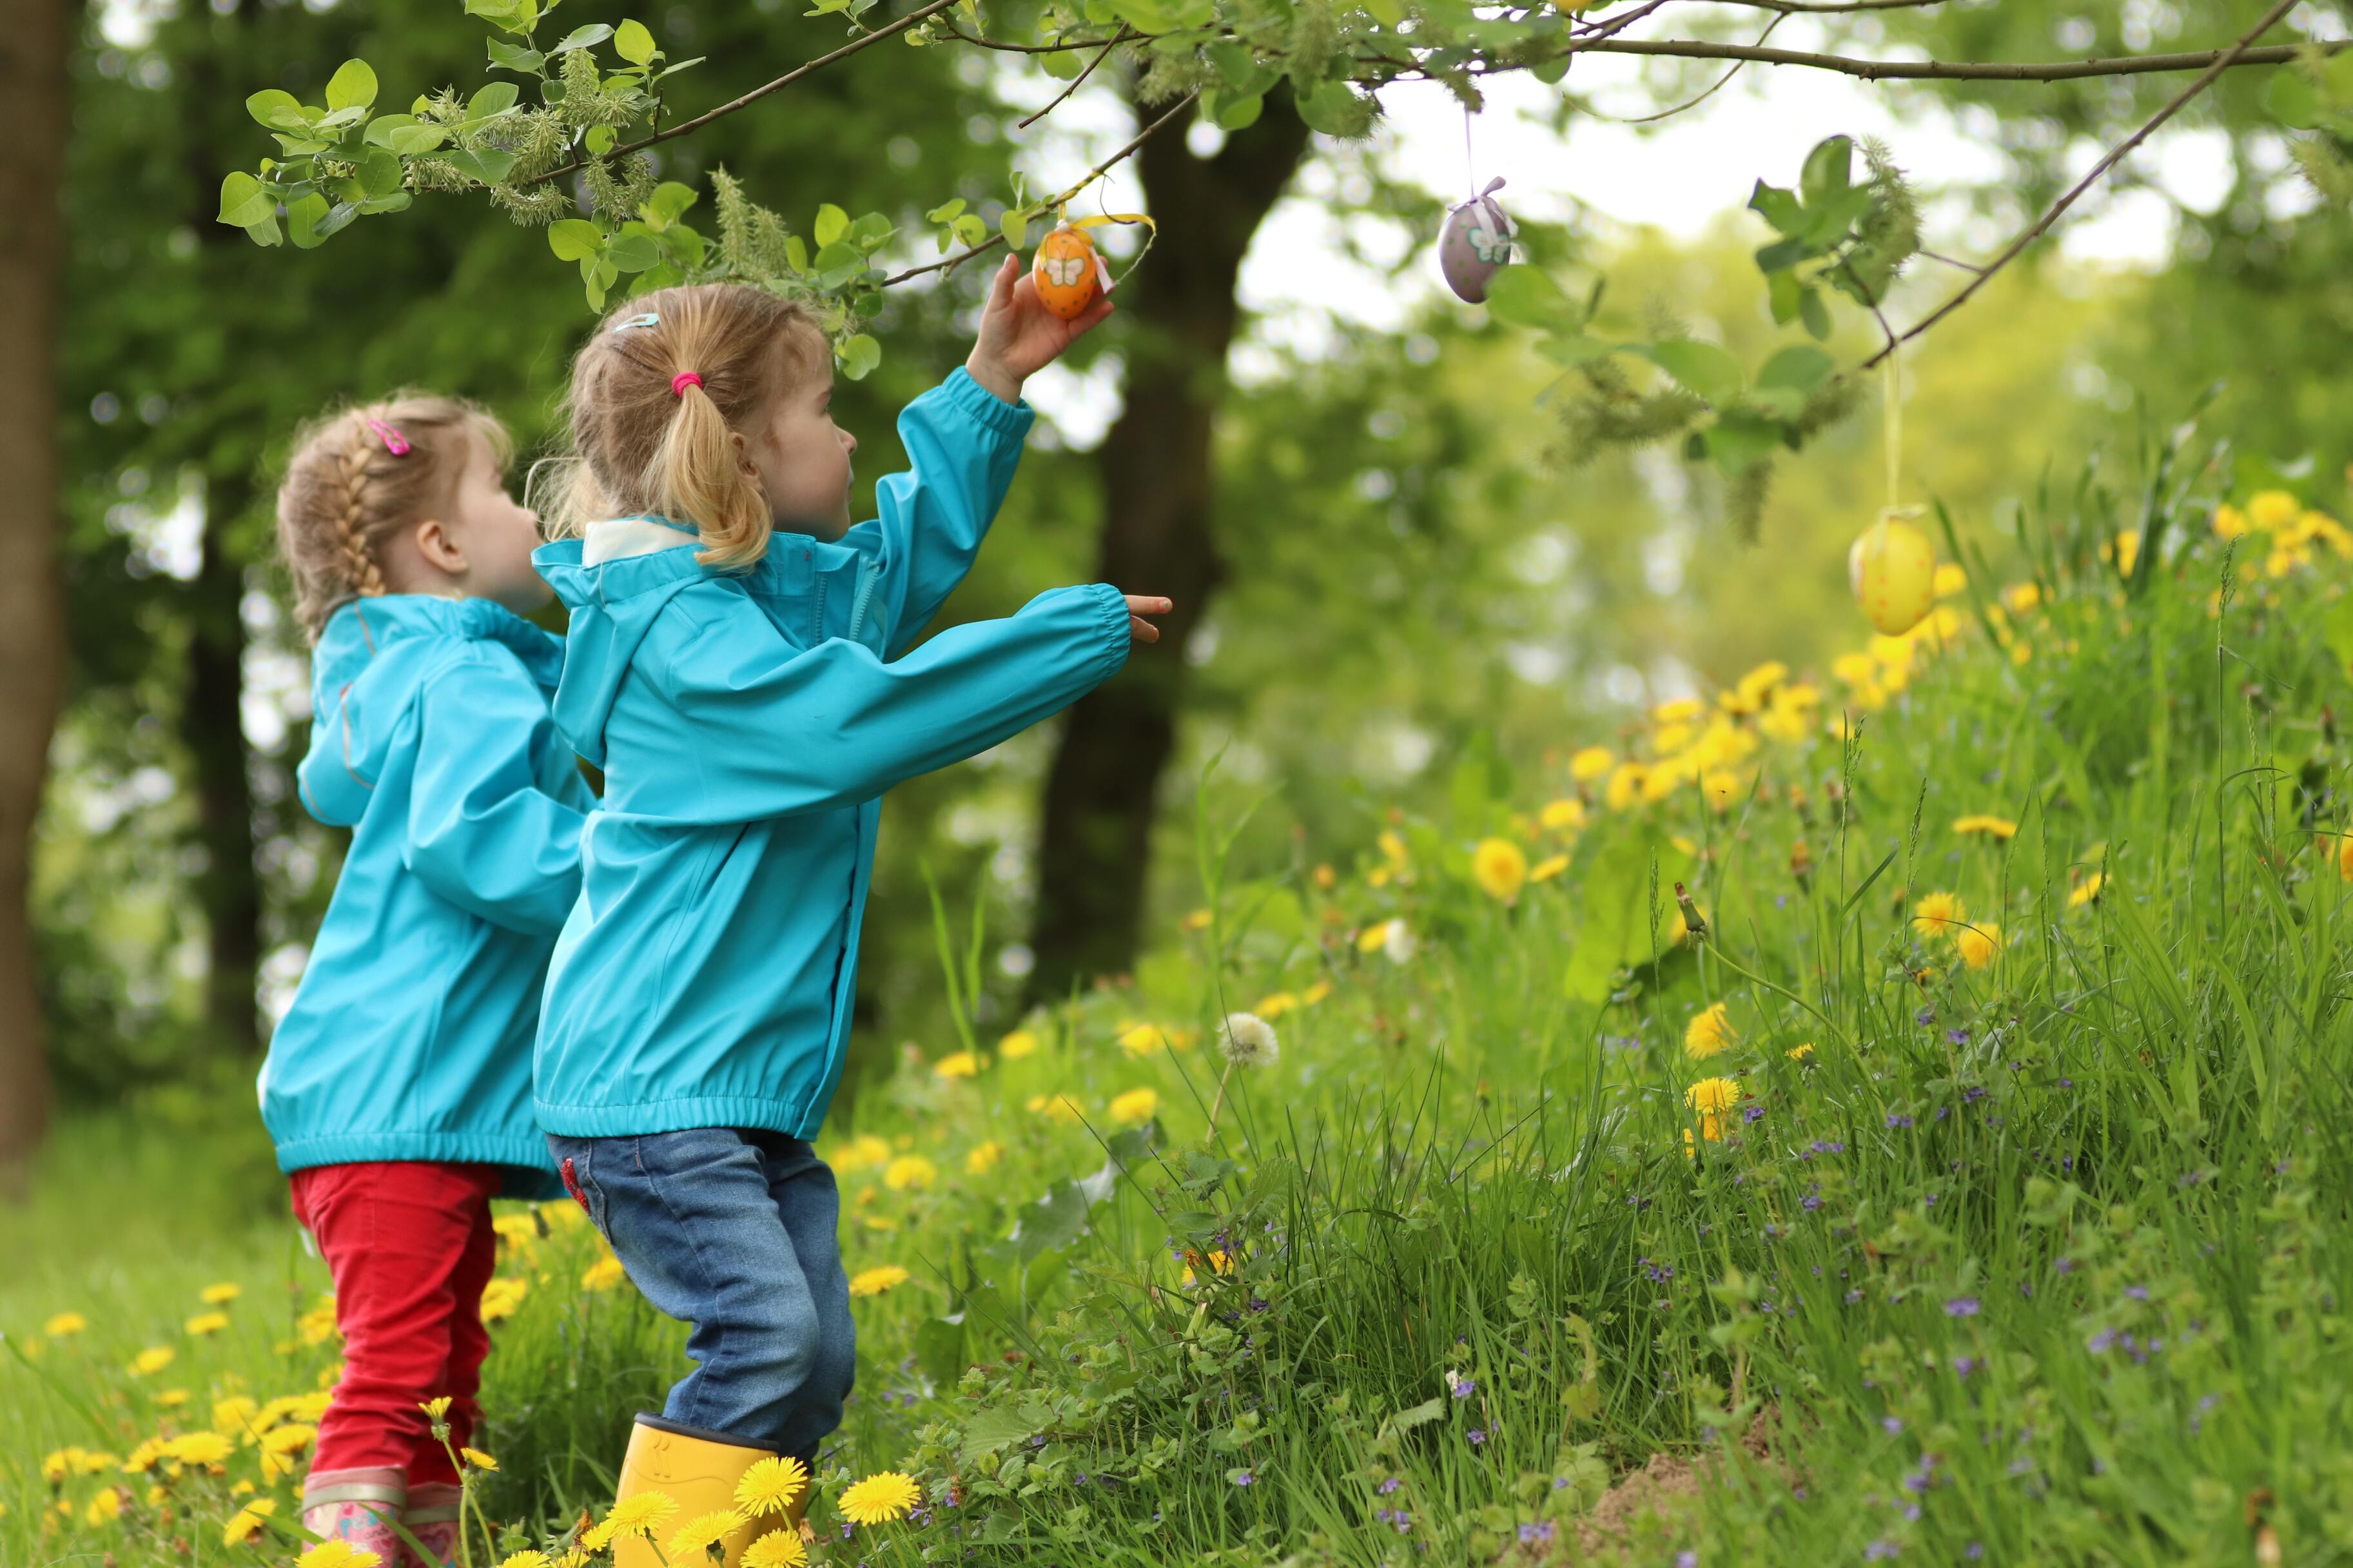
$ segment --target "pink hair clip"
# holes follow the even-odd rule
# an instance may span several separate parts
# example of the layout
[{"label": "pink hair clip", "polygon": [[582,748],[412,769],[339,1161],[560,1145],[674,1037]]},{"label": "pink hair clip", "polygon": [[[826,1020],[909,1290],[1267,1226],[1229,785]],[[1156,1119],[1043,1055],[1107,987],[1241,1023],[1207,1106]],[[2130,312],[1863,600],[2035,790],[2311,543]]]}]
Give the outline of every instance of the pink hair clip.
[{"label": "pink hair clip", "polygon": [[673,377],[670,384],[674,396],[682,397],[684,390],[690,385],[700,387],[703,386],[703,379],[699,373],[690,372],[682,372]]},{"label": "pink hair clip", "polygon": [[373,417],[364,417],[364,424],[381,441],[388,453],[396,458],[407,456],[411,450],[411,444],[397,429],[382,421]]}]

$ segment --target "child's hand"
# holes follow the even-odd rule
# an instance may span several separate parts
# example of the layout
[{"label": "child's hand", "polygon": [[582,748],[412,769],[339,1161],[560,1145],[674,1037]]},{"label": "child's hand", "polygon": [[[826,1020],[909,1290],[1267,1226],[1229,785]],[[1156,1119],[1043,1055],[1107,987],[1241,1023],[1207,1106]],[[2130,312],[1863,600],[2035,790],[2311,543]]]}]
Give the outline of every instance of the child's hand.
[{"label": "child's hand", "polygon": [[984,387],[1008,405],[1018,400],[1025,379],[1060,355],[1073,342],[1112,313],[1113,304],[1101,295],[1080,316],[1067,321],[1056,316],[1039,300],[1035,284],[1018,256],[1008,256],[993,279],[974,346],[965,365],[968,374]]},{"label": "child's hand", "polygon": [[1167,614],[1173,610],[1173,601],[1164,597],[1124,595],[1129,613],[1132,640],[1152,644],[1159,640],[1160,631],[1145,616]]}]

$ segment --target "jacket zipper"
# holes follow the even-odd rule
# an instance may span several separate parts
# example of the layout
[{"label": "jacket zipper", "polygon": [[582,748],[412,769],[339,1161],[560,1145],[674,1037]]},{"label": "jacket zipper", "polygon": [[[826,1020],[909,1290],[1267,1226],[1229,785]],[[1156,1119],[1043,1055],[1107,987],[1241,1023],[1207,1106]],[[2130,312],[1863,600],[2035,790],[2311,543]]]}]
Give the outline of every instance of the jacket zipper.
[{"label": "jacket zipper", "polygon": [[859,581],[849,623],[848,640],[859,641],[875,585],[879,580],[879,568],[870,558],[861,557]]}]

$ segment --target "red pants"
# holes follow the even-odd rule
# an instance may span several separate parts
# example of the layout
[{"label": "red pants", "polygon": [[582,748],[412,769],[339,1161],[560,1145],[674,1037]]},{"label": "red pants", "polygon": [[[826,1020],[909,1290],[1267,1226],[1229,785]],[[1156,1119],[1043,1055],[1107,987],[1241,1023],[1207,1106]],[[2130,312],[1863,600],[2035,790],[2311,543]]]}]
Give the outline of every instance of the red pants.
[{"label": "red pants", "polygon": [[503,1183],[500,1167],[483,1164],[391,1162],[327,1165],[301,1170],[291,1176],[293,1213],[315,1238],[332,1275],[338,1324],[344,1338],[344,1371],[319,1429],[311,1468],[320,1472],[379,1467],[406,1472],[409,1486],[457,1483],[458,1476],[420,1404],[448,1394],[451,1447],[470,1443],[478,1415],[480,1372],[489,1342],[479,1303],[497,1261],[490,1201]]}]

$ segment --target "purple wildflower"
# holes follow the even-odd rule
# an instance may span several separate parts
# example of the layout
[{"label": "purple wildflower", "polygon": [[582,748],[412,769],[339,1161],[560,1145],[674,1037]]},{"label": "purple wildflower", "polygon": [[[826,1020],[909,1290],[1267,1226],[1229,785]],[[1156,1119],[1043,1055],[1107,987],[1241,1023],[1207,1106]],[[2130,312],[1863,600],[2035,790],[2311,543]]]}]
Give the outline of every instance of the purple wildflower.
[{"label": "purple wildflower", "polygon": [[1380,1495],[1391,1495],[1401,1487],[1401,1478],[1391,1477],[1381,1481],[1377,1489]]},{"label": "purple wildflower", "polygon": [[1945,1310],[1948,1316],[1956,1318],[1972,1317],[1978,1314],[1980,1308],[1979,1300],[1974,1297],[1964,1296],[1949,1300],[1945,1305]]},{"label": "purple wildflower", "polygon": [[1466,1398],[1475,1393],[1477,1385],[1473,1380],[1467,1378],[1458,1378],[1451,1383],[1451,1389],[1453,1397],[1459,1400]]},{"label": "purple wildflower", "polygon": [[1890,1112],[1885,1116],[1885,1125],[1890,1129],[1906,1129],[1915,1126],[1915,1119],[1907,1114]]}]

